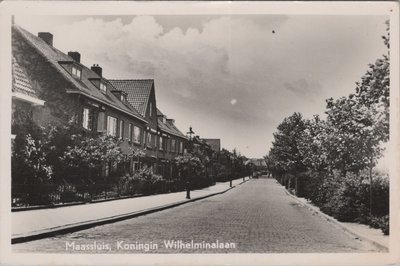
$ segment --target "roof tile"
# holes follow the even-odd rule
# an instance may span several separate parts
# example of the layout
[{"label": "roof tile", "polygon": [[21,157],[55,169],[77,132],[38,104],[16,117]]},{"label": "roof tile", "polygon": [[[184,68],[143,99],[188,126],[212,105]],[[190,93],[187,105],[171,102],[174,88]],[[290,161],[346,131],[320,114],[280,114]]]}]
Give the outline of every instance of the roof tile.
[{"label": "roof tile", "polygon": [[154,79],[132,79],[130,80],[108,80],[117,90],[121,90],[126,92],[128,96],[127,97],[128,102],[144,117],[149,100],[152,88],[154,84]]},{"label": "roof tile", "polygon": [[75,63],[71,57],[52,46],[50,46],[40,38],[20,27],[14,24],[12,29],[17,32],[45,57],[68,81],[74,85],[74,86],[70,88],[69,92],[78,92],[95,99],[108,105],[131,115],[145,122],[145,119],[136,110],[129,105],[122,102],[107,89],[107,94],[102,93],[89,79],[97,78],[101,78],[107,83],[107,79],[100,77],[91,69],[77,62],[82,68],[81,79],[74,78],[62,65],[60,62],[68,62]]},{"label": "roof tile", "polygon": [[164,124],[164,122],[161,116],[163,116],[163,113],[157,108],[158,121],[158,125],[161,130],[170,134],[183,138],[187,138],[173,123],[167,120]]},{"label": "roof tile", "polygon": [[36,93],[32,87],[31,83],[24,70],[18,63],[15,58],[14,56],[12,59],[12,75],[13,79],[12,86],[12,90],[13,92],[17,92],[33,97],[39,99]]}]

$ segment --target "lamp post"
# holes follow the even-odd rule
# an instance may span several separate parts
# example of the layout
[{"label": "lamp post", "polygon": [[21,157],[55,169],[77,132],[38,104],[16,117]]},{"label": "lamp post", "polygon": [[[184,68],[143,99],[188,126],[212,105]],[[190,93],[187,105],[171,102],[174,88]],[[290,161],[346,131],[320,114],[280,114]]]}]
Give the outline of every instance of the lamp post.
[{"label": "lamp post", "polygon": [[229,155],[230,163],[231,163],[231,167],[229,168],[231,168],[230,183],[230,187],[232,187],[232,183],[233,173],[233,159],[232,155]]},{"label": "lamp post", "polygon": [[190,183],[188,179],[188,178],[187,176],[186,183],[186,199],[191,199],[190,194]]},{"label": "lamp post", "polygon": [[189,140],[192,140],[192,135],[196,134],[195,133],[192,129],[192,125],[191,127],[190,125],[189,130],[187,133],[188,136],[189,134]]},{"label": "lamp post", "polygon": [[[190,182],[188,174],[190,174],[190,168],[189,166],[187,173],[185,185],[186,189],[186,199],[190,199],[191,198],[190,195]],[[189,139],[189,143],[191,143],[192,139],[192,135],[196,133],[192,130],[192,125],[191,127],[190,125],[189,130],[187,133]],[[190,145],[189,146],[190,148]]]}]

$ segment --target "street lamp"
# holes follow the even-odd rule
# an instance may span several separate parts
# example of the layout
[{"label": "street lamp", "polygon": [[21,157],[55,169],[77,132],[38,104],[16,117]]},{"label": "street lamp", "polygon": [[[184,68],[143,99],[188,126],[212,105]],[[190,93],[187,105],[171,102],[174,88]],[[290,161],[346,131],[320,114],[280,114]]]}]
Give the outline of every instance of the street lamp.
[{"label": "street lamp", "polygon": [[[186,199],[190,199],[191,198],[190,195],[190,183],[188,174],[191,174],[190,167],[189,168],[189,173],[187,173],[186,180],[185,185],[186,183]],[[192,125],[191,127],[190,125],[189,130],[187,133],[190,143],[192,140],[192,135],[196,134],[195,133],[192,129]]]},{"label": "street lamp", "polygon": [[190,183],[188,179],[188,178],[187,176],[186,185],[186,199],[191,199],[190,194]]},{"label": "street lamp", "polygon": [[189,130],[187,133],[188,136],[189,134],[189,140],[192,140],[192,135],[196,134],[195,133],[192,129],[192,125],[191,127],[190,125]]},{"label": "street lamp", "polygon": [[231,168],[230,183],[230,187],[232,187],[233,170],[233,161],[234,159],[232,155],[229,155],[229,157],[231,165],[230,169]]}]

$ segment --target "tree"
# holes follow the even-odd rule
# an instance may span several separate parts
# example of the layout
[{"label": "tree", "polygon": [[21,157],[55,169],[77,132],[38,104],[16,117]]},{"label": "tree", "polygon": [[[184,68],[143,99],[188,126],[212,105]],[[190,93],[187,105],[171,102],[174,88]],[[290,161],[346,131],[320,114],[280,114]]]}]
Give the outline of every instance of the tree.
[{"label": "tree", "polygon": [[269,161],[274,161],[273,165],[274,171],[283,174],[284,180],[283,180],[287,187],[290,188],[292,179],[294,176],[297,184],[297,173],[305,170],[305,166],[303,163],[303,158],[299,150],[300,146],[300,137],[305,128],[305,122],[300,113],[294,113],[292,116],[285,118],[281,124],[277,126],[278,131],[274,133],[274,138],[273,145],[269,153]]},{"label": "tree", "polygon": [[35,130],[27,130],[33,133],[18,132],[14,141],[11,160],[12,164],[12,197],[16,200],[16,204],[22,203],[32,205],[48,204],[50,201],[50,193],[55,190],[52,184],[54,180],[54,167],[47,162],[47,144],[42,131],[39,127],[35,127]]},{"label": "tree", "polygon": [[[46,158],[47,155],[46,150],[44,147],[46,145],[39,139],[34,139],[29,133],[25,137],[20,140],[21,144],[18,148],[12,155],[13,167],[13,177],[16,176],[13,180],[23,184],[42,184],[52,179],[53,173],[53,167],[47,163]],[[22,172],[22,176],[19,176]]]},{"label": "tree", "polygon": [[177,167],[180,174],[182,174],[186,182],[187,190],[190,191],[190,187],[194,185],[195,186],[203,186],[207,182],[204,175],[205,171],[205,166],[199,157],[194,155],[190,153],[185,154],[180,156],[175,157],[175,163]]},{"label": "tree", "polygon": [[103,178],[102,170],[111,167],[110,172],[112,172],[113,166],[126,160],[126,156],[122,152],[120,146],[121,140],[111,136],[100,136],[96,137],[84,138],[77,140],[73,147],[68,147],[60,159],[68,166],[76,170],[75,172],[82,181],[92,183],[96,183],[103,182],[102,176]]},{"label": "tree", "polygon": [[355,96],[351,94],[348,98],[342,97],[335,101],[332,98],[327,100],[327,121],[329,128],[328,143],[329,147],[328,154],[328,158],[332,163],[335,168],[341,170],[344,177],[348,171],[356,173],[374,163],[372,160],[377,157],[371,155],[379,152],[378,145],[379,141],[377,141],[372,119],[369,110],[360,107]]},{"label": "tree", "polygon": [[305,128],[302,132],[300,136],[299,147],[299,152],[302,158],[302,163],[309,169],[319,172],[328,171],[329,169],[328,152],[327,137],[329,132],[327,123],[323,120],[321,120],[319,116],[315,115],[312,119],[305,120]]}]

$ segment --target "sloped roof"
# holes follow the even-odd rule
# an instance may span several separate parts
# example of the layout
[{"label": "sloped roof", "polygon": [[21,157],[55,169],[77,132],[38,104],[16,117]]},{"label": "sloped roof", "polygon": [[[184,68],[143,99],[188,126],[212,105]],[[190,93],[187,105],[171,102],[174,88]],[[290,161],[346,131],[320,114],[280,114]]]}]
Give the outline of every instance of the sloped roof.
[{"label": "sloped roof", "polygon": [[152,89],[154,85],[154,79],[126,79],[124,80],[109,80],[110,83],[118,90],[124,91],[128,94],[127,99],[130,104],[144,117],[147,107]]},{"label": "sloped roof", "polygon": [[252,158],[248,160],[245,163],[245,165],[249,164],[249,163],[254,165],[257,166],[263,167],[267,166],[267,165],[264,159],[260,159]]},{"label": "sloped roof", "polygon": [[220,139],[207,139],[203,138],[202,140],[203,140],[208,144],[209,144],[214,151],[220,151],[221,147],[221,146],[220,142],[221,143]]},{"label": "sloped roof", "polygon": [[183,138],[187,138],[173,123],[167,120],[166,120],[165,124],[162,117],[163,116],[165,115],[157,108],[158,124],[160,130],[170,134],[173,135]]},{"label": "sloped roof", "polygon": [[200,145],[204,145],[210,147],[211,149],[211,145],[207,143],[204,139],[202,139],[197,135],[193,136],[192,139],[193,143]]},{"label": "sloped roof", "polygon": [[38,98],[36,93],[32,87],[31,83],[22,67],[19,65],[14,56],[12,59],[12,89],[13,92],[19,92],[32,97]]},{"label": "sloped roof", "polygon": [[[107,94],[102,93],[89,79],[98,79],[100,78],[111,86],[107,79],[98,75],[91,69],[81,64],[74,61],[71,57],[52,46],[49,45],[40,38],[32,34],[21,27],[14,24],[11,28],[16,32],[17,32],[29,43],[45,57],[50,64],[68,81],[73,85],[67,92],[70,93],[79,93],[119,110],[145,122],[147,121],[131,106],[122,102],[107,89]],[[81,79],[79,80],[75,78],[64,68],[60,62],[77,64],[82,68]]]}]

